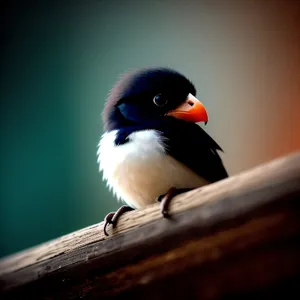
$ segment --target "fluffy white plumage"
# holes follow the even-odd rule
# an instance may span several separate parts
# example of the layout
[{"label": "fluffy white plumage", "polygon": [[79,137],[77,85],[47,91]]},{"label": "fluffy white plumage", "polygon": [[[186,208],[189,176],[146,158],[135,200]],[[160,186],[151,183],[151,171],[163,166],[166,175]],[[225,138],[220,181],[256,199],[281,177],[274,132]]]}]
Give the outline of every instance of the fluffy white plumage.
[{"label": "fluffy white plumage", "polygon": [[165,153],[164,138],[159,131],[153,130],[146,130],[134,132],[128,136],[129,142],[122,145],[115,145],[114,141],[118,130],[114,130],[103,134],[99,142],[97,154],[98,156],[99,170],[103,172],[103,179],[106,180],[109,188],[119,200],[123,200],[126,204],[134,208],[140,208],[145,206],[154,202],[158,196],[167,193],[170,187],[185,188],[201,187],[209,182],[200,177],[190,169]]}]

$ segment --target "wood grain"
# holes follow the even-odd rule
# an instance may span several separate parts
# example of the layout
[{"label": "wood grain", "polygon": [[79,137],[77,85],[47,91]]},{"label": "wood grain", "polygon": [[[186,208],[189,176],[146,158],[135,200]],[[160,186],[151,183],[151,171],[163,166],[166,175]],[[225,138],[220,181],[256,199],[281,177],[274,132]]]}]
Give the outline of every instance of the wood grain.
[{"label": "wood grain", "polygon": [[[117,227],[108,238],[103,235],[102,222],[0,260],[0,292],[10,299],[21,299],[25,295],[31,299],[75,299],[85,296],[94,297],[115,296],[120,293],[134,297],[146,299],[156,291],[156,299],[168,292],[160,283],[167,282],[173,285],[187,286],[192,296],[199,295],[204,299],[217,298],[226,294],[267,285],[299,274],[299,259],[297,253],[299,246],[296,241],[299,236],[300,226],[299,204],[300,198],[300,153],[292,153],[217,183],[177,196],[171,204],[172,218],[167,220],[161,217],[158,203],[144,209],[127,213],[121,217]],[[235,280],[236,284],[223,284],[232,276],[236,276]],[[235,272],[250,278],[246,284]],[[272,264],[276,267],[264,271],[262,266]],[[196,288],[201,281],[207,282],[206,287]],[[259,270],[263,278],[255,276],[254,270]],[[181,290],[174,287],[175,295],[179,296]]]}]

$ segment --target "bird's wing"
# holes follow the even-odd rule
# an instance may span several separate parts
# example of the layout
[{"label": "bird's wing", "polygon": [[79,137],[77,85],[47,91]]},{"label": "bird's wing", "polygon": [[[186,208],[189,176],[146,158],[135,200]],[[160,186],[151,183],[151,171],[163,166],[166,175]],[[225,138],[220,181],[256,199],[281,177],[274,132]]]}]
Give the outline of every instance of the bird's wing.
[{"label": "bird's wing", "polygon": [[162,134],[167,153],[191,169],[200,176],[211,182],[216,182],[229,176],[218,153],[218,150],[223,151],[219,145],[199,126],[196,124],[178,120],[172,120],[171,117],[167,124],[161,125],[160,130]]}]

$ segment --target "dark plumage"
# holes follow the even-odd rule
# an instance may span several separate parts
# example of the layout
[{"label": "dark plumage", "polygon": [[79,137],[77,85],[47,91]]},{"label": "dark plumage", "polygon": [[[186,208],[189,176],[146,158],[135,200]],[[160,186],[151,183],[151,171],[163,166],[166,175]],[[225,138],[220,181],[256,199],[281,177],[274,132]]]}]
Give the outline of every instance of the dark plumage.
[{"label": "dark plumage", "polygon": [[[106,103],[103,113],[104,130],[107,131],[138,123],[142,123],[148,120],[153,121],[160,118],[166,112],[177,107],[180,103],[184,101],[189,92],[196,97],[196,90],[194,86],[186,77],[175,71],[167,68],[151,68],[147,69],[142,69],[124,74],[121,78],[115,85],[111,91]],[[159,93],[163,94],[170,100],[164,108],[153,105],[153,97]]]},{"label": "dark plumage", "polygon": [[[175,108],[184,101],[189,93],[196,96],[196,90],[192,82],[183,75],[171,69],[165,68],[150,68],[136,71],[123,75],[119,81],[112,90],[108,99],[103,113],[104,129],[108,131],[116,129],[119,129],[115,142],[119,145],[128,141],[127,137],[133,132],[140,130],[151,129],[159,130],[166,137],[167,153],[183,163],[210,182],[214,182],[226,178],[228,176],[217,150],[223,151],[221,147],[200,127],[196,124],[166,116],[164,114]],[[164,107],[158,107],[153,104],[153,97],[158,94],[164,94],[169,101]]]},{"label": "dark plumage", "polygon": [[[132,207],[142,207],[154,201],[156,197],[166,194],[163,198],[162,213],[167,216],[167,204],[174,195],[206,184],[215,182],[226,178],[228,174],[217,151],[223,151],[220,146],[195,122],[207,122],[208,116],[203,104],[196,97],[196,90],[192,82],[183,75],[171,69],[165,68],[149,68],[139,70],[123,75],[113,88],[106,103],[103,113],[103,118],[105,133],[101,139],[98,150],[100,167],[108,184],[118,196]],[[105,229],[107,224],[115,224],[119,214],[129,209],[124,206],[117,214],[111,213],[107,215]]]}]

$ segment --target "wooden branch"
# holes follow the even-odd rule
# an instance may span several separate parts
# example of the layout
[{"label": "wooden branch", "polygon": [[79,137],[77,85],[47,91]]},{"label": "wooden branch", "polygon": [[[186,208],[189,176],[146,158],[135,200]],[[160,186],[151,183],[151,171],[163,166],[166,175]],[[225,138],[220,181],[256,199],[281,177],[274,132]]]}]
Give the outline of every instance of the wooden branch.
[{"label": "wooden branch", "polygon": [[178,196],[171,203],[171,219],[162,218],[158,204],[151,205],[145,209],[129,212],[122,216],[115,230],[109,229],[110,237],[103,236],[103,222],[67,235],[5,258],[0,261],[0,283],[1,299],[77,299],[85,297],[92,299],[119,296],[141,299],[191,298],[214,299],[240,295],[279,295],[282,289],[285,297],[293,290],[297,291],[297,284],[300,277],[300,214],[299,210],[300,192],[300,152],[280,158],[224,180]]}]

